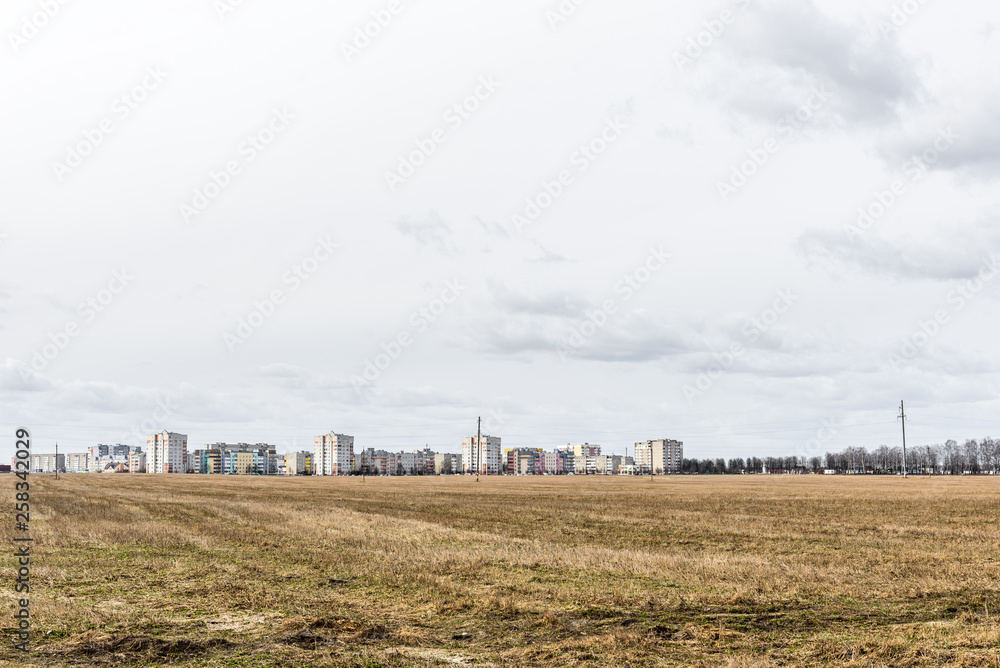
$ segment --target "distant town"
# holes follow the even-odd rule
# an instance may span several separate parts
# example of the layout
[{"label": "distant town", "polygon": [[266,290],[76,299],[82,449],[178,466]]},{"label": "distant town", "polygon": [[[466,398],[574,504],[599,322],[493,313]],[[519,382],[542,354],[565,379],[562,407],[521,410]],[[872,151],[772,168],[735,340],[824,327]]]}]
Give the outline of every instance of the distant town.
[{"label": "distant town", "polygon": [[683,442],[669,439],[651,440],[635,444],[634,456],[601,453],[601,446],[588,443],[562,446],[548,452],[538,448],[502,449],[500,437],[480,434],[463,439],[461,453],[438,453],[426,448],[409,452],[393,452],[371,448],[355,451],[354,436],[332,432],[315,437],[313,450],[278,454],[274,445],[262,443],[215,443],[189,451],[187,434],[164,431],[148,436],[146,446],[97,444],[84,452],[30,454],[30,471],[38,473],[64,472],[255,475],[318,475],[322,476],[377,475],[401,476],[466,474],[483,475],[561,475],[570,474],[639,475],[680,473],[683,461]]},{"label": "distant town", "polygon": [[[808,456],[684,459],[682,441],[664,438],[634,443],[633,455],[606,454],[598,444],[584,443],[554,447],[551,451],[522,447],[503,449],[500,437],[479,434],[462,439],[461,453],[439,453],[428,448],[396,452],[372,448],[356,450],[354,436],[332,432],[315,437],[313,449],[279,454],[274,445],[263,443],[214,443],[189,451],[186,434],[165,431],[147,436],[146,446],[97,444],[84,452],[30,454],[30,471],[38,473],[118,473],[319,476],[540,475],[663,475],[686,474],[906,474],[921,475],[945,474],[960,475],[1000,474],[1000,440],[988,438],[910,447],[907,455],[900,446],[858,447]],[[10,471],[14,460],[10,467],[0,464],[0,471]]]}]

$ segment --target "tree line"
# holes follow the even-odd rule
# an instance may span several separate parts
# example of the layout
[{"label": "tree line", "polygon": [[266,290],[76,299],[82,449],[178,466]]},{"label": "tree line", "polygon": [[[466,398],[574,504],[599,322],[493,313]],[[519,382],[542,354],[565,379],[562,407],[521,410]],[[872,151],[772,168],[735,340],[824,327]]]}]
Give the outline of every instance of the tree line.
[{"label": "tree line", "polygon": [[[806,473],[830,471],[845,473],[897,474],[903,471],[903,447],[882,445],[877,448],[849,447],[839,452],[827,452],[823,455],[802,456],[699,459],[682,459],[681,473],[716,474],[788,473]],[[910,474],[1000,474],[1000,441],[987,437],[979,440],[970,439],[961,444],[954,440],[948,440],[944,444],[909,446],[906,450],[906,472]]]}]

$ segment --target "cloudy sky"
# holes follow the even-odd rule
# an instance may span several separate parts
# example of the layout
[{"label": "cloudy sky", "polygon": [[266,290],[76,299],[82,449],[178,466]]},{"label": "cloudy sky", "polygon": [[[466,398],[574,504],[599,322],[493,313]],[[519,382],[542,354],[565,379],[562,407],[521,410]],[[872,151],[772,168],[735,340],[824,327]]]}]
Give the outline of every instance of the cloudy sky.
[{"label": "cloudy sky", "polygon": [[168,4],[10,0],[0,14],[0,115],[0,401],[1,455],[11,456],[16,426],[32,428],[36,450],[78,451],[98,442],[144,442],[144,434],[166,428],[188,434],[190,449],[214,441],[271,442],[281,450],[310,448],[313,435],[333,430],[354,435],[357,447],[457,451],[479,416],[507,447],[596,442],[617,453],[638,439],[679,438],[688,457],[815,454],[852,445],[899,444],[898,401],[906,399],[908,444],[1000,435],[997,343],[1000,170],[1000,5],[982,0],[628,2],[511,0],[486,6],[455,0],[266,3],[255,0],[179,0]]}]

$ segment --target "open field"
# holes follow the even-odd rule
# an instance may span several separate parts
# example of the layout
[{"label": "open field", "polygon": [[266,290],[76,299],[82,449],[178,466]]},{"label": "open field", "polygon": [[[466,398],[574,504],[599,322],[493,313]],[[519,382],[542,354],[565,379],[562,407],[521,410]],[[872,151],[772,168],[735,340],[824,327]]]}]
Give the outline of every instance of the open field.
[{"label": "open field", "polygon": [[[629,478],[593,477],[475,478],[284,478],[76,474],[59,477],[31,475],[32,529],[36,539],[32,569],[33,648],[27,658],[12,649],[13,584],[6,584],[1,659],[17,665],[346,666],[821,666],[1000,666],[1000,477],[927,478],[788,476]],[[13,536],[13,512],[2,524],[7,547]],[[13,500],[13,477],[4,485]]]}]

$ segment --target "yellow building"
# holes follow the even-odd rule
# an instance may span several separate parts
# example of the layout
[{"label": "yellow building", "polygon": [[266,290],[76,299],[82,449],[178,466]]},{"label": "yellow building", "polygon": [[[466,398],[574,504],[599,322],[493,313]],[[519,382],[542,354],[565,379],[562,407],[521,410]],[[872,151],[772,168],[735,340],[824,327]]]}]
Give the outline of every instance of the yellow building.
[{"label": "yellow building", "polygon": [[250,452],[236,452],[236,469],[235,473],[242,475],[247,474],[252,474],[254,471],[254,453]]}]

